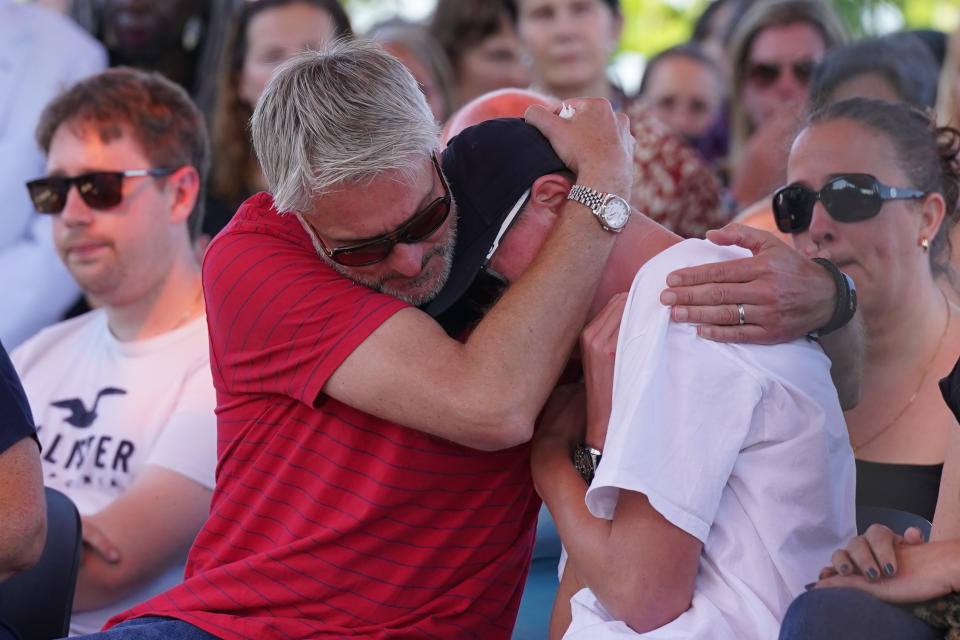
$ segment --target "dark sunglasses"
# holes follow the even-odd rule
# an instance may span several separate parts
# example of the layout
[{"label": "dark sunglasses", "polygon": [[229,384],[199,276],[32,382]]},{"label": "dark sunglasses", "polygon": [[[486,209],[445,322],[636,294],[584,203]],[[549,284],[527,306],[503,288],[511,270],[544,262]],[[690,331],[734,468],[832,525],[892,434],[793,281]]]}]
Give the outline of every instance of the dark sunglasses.
[{"label": "dark sunglasses", "polygon": [[164,176],[171,174],[178,169],[168,168],[149,169],[108,172],[91,172],[72,177],[50,176],[29,181],[26,185],[34,207],[38,213],[55,214],[62,212],[65,205],[70,187],[75,184],[79,194],[85,203],[93,209],[108,209],[120,204],[123,195],[122,190],[123,179],[127,177]]},{"label": "dark sunglasses", "polygon": [[800,60],[787,65],[767,62],[753,62],[748,65],[746,76],[749,82],[761,88],[768,88],[777,82],[784,67],[790,67],[794,76],[798,82],[807,85],[817,62],[810,60]]},{"label": "dark sunglasses", "polygon": [[387,258],[397,243],[412,244],[425,240],[440,228],[449,215],[451,203],[451,195],[435,156],[430,156],[444,190],[444,195],[439,197],[417,212],[393,231],[355,244],[340,247],[328,248],[322,240],[318,231],[306,217],[303,218],[311,228],[321,248],[332,261],[345,266],[355,267],[368,266],[382,261]]},{"label": "dark sunglasses", "polygon": [[928,194],[921,191],[887,186],[879,182],[874,176],[867,174],[843,174],[830,179],[818,192],[798,183],[782,187],[775,192],[773,198],[773,212],[778,229],[785,233],[799,233],[809,228],[815,203],[820,201],[830,216],[838,222],[849,223],[865,220],[876,216],[886,200],[923,198]]}]

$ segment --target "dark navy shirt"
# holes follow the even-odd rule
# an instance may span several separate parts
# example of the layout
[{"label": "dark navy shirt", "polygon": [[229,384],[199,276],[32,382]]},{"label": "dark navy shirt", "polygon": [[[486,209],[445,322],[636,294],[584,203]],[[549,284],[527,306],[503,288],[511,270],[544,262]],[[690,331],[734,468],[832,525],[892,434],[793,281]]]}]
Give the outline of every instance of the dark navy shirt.
[{"label": "dark navy shirt", "polygon": [[24,437],[35,437],[35,428],[30,408],[26,397],[15,370],[2,344],[0,344],[0,454]]}]

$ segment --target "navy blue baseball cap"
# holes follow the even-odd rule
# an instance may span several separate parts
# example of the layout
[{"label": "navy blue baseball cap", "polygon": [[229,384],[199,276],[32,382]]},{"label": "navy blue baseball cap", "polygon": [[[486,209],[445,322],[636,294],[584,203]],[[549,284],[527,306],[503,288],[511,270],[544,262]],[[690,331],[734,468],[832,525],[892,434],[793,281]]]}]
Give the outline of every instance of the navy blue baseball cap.
[{"label": "navy blue baseball cap", "polygon": [[541,176],[569,170],[555,152],[548,141],[537,129],[520,118],[501,118],[482,122],[466,129],[450,140],[441,157],[441,166],[448,180],[458,212],[457,237],[452,268],[447,283],[438,295],[421,308],[436,318],[455,304],[466,292],[476,277],[506,218],[524,192]]}]

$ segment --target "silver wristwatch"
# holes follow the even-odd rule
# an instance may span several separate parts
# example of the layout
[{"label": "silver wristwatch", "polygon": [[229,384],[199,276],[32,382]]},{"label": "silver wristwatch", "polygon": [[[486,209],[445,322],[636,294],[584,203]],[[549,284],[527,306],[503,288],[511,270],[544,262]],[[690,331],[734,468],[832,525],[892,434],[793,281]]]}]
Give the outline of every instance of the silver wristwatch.
[{"label": "silver wristwatch", "polygon": [[579,444],[574,451],[573,462],[575,467],[588,485],[592,482],[594,476],[602,455],[601,451],[585,444]]},{"label": "silver wristwatch", "polygon": [[588,207],[598,219],[605,230],[612,232],[620,232],[628,221],[630,213],[630,205],[621,197],[614,194],[600,192],[584,185],[576,184],[571,189],[568,195],[568,199],[578,202]]}]

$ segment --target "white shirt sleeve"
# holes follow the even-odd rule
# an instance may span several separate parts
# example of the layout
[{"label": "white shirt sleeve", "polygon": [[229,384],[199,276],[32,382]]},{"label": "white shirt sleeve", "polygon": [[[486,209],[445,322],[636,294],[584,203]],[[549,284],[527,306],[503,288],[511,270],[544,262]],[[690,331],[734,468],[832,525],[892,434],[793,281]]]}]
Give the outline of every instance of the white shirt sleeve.
[{"label": "white shirt sleeve", "polygon": [[612,519],[620,489],[644,493],[654,508],[670,522],[704,542],[715,517],[726,482],[755,423],[755,412],[762,396],[760,383],[736,361],[737,346],[713,342],[697,337],[695,325],[672,322],[669,309],[658,302],[668,272],[688,263],[678,263],[674,254],[685,255],[680,244],[669,257],[649,262],[634,281],[622,320],[616,358],[612,412],[600,467],[585,499],[594,516]]},{"label": "white shirt sleeve", "polygon": [[217,458],[217,431],[215,411],[216,403],[209,366],[199,367],[185,379],[178,403],[151,450],[146,463],[163,467],[181,474],[210,489],[214,489]]}]

